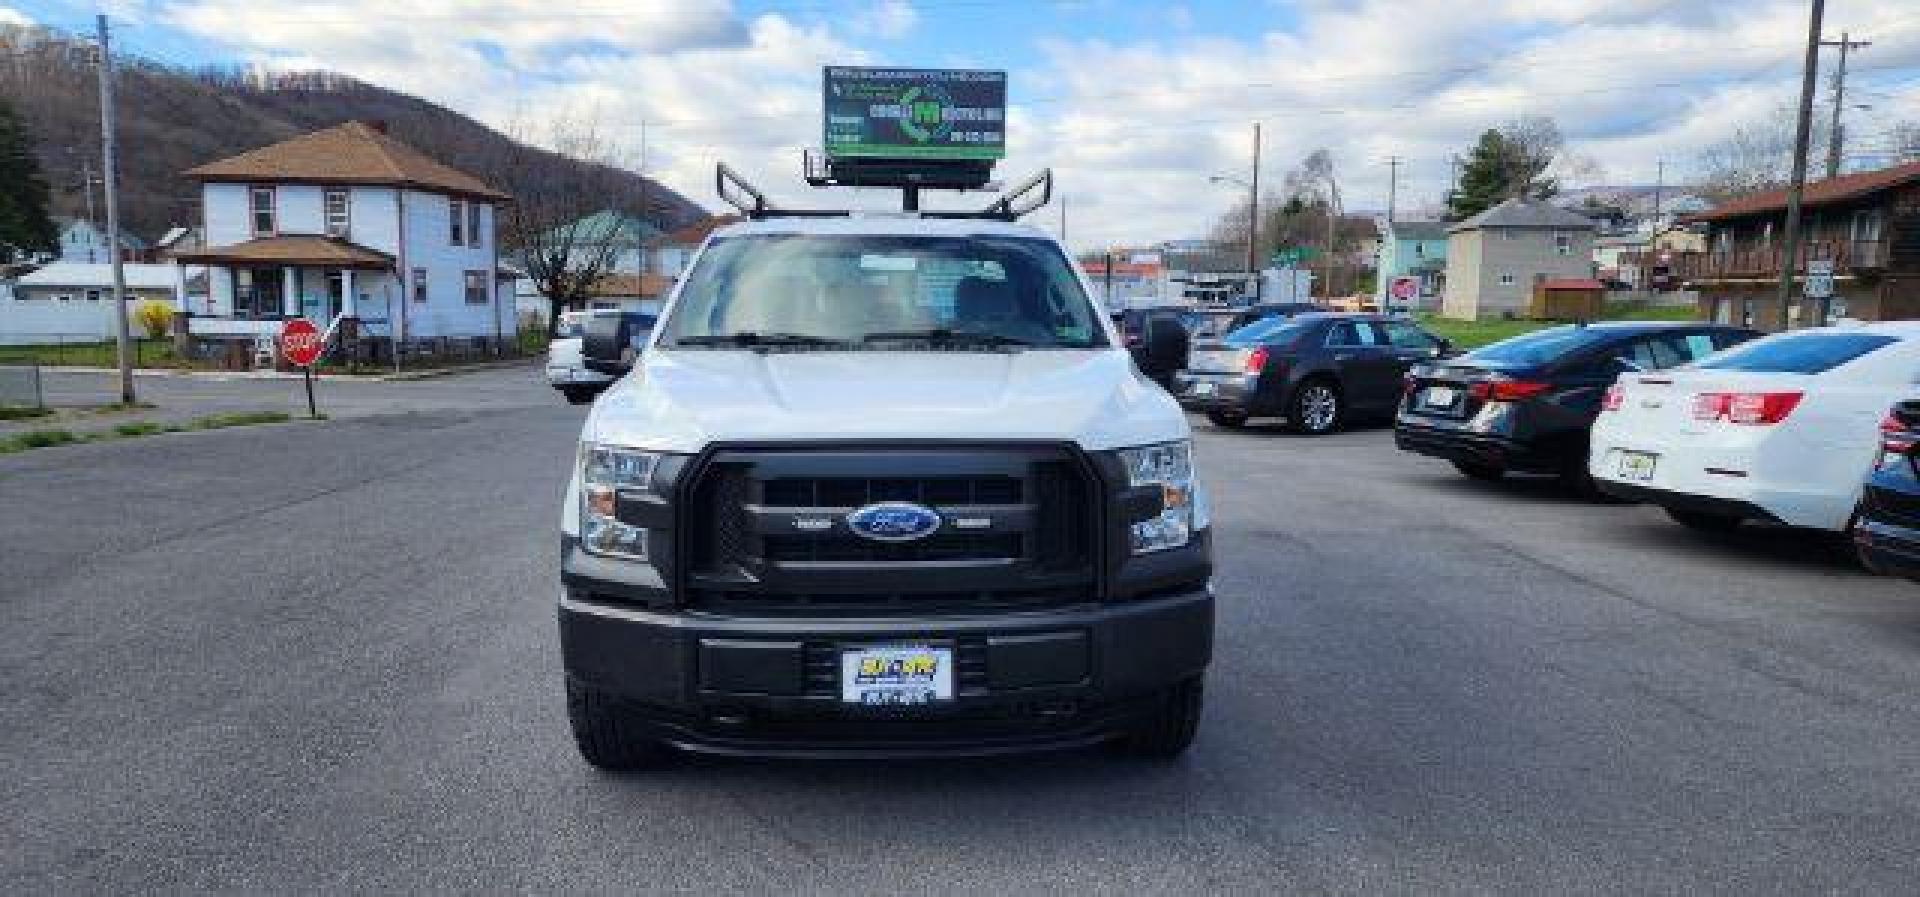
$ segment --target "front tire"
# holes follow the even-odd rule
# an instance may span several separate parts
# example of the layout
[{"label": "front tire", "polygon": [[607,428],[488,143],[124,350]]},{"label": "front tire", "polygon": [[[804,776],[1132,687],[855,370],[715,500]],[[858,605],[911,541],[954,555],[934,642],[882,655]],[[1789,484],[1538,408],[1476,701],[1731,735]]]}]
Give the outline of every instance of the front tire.
[{"label": "front tire", "polygon": [[1730,533],[1738,529],[1744,521],[1739,517],[1714,513],[1667,508],[1666,512],[1670,518],[1681,525],[1699,532],[1712,533]]},{"label": "front tire", "polygon": [[1338,386],[1332,381],[1321,377],[1304,382],[1296,389],[1289,405],[1288,424],[1294,432],[1308,435],[1324,435],[1337,431],[1345,415],[1344,401]]},{"label": "front tire", "polygon": [[1190,747],[1196,735],[1204,704],[1203,679],[1196,677],[1171,687],[1162,697],[1160,706],[1123,738],[1119,745],[1126,754],[1147,759],[1170,760],[1178,757]]},{"label": "front tire", "polygon": [[570,725],[579,753],[591,765],[606,771],[630,771],[658,766],[670,756],[670,748],[644,735],[629,712],[612,695],[569,679],[566,684],[567,707]]}]

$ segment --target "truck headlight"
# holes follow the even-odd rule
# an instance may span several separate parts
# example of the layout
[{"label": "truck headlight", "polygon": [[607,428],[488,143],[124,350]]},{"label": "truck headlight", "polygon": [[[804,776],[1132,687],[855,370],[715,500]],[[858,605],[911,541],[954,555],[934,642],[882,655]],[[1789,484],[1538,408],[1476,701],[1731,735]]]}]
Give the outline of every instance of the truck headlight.
[{"label": "truck headlight", "polygon": [[1190,441],[1181,441],[1122,450],[1118,453],[1127,471],[1130,487],[1158,486],[1162,495],[1162,511],[1157,516],[1130,524],[1130,549],[1133,554],[1143,554],[1185,546],[1191,538],[1195,523],[1195,488],[1192,469]]},{"label": "truck headlight", "polygon": [[647,529],[622,522],[618,519],[619,494],[623,491],[643,492],[655,489],[654,477],[661,459],[661,454],[614,446],[589,444],[582,444],[580,464],[581,537],[583,548],[594,554],[643,561],[647,560]]}]

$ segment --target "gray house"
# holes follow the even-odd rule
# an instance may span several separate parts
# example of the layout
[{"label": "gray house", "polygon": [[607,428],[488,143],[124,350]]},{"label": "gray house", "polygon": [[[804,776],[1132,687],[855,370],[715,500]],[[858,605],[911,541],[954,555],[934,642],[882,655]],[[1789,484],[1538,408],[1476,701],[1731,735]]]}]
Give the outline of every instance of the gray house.
[{"label": "gray house", "polygon": [[1515,198],[1503,202],[1448,228],[1446,287],[1440,314],[1453,319],[1479,319],[1523,315],[1537,280],[1563,278],[1592,278],[1595,224],[1592,220],[1543,201]]}]

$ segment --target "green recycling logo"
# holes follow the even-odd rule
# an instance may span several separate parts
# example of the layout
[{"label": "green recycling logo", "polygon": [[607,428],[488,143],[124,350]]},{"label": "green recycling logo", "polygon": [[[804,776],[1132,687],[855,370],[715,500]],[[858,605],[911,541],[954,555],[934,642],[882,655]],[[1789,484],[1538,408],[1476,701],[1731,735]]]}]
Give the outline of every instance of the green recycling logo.
[{"label": "green recycling logo", "polygon": [[898,121],[902,132],[916,142],[923,143],[942,139],[950,133],[953,124],[946,120],[945,109],[954,104],[951,96],[939,86],[920,86],[916,85],[903,93],[899,100],[902,113]]}]

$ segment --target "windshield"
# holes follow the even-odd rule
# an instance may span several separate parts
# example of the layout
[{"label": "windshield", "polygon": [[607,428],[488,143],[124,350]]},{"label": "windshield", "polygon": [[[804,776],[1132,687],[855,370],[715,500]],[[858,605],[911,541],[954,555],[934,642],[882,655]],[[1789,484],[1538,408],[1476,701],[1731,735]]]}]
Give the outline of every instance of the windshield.
[{"label": "windshield", "polygon": [[674,348],[790,345],[826,348],[891,347],[919,342],[955,347],[1097,348],[1108,345],[1105,332],[1065,257],[1049,241],[1024,237],[861,235],[756,235],[718,240],[708,247],[682,289],[660,344]]},{"label": "windshield", "polygon": [[1610,333],[1600,329],[1570,325],[1563,325],[1512,337],[1467,353],[1464,359],[1512,366],[1529,366],[1549,363],[1603,342],[1610,338]]},{"label": "windshield", "polygon": [[1777,335],[1748,343],[1697,363],[1696,368],[1762,373],[1820,374],[1898,341],[1886,335],[1863,333],[1802,333]]}]

